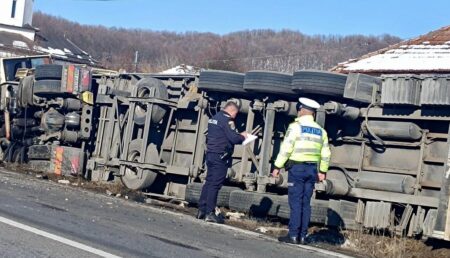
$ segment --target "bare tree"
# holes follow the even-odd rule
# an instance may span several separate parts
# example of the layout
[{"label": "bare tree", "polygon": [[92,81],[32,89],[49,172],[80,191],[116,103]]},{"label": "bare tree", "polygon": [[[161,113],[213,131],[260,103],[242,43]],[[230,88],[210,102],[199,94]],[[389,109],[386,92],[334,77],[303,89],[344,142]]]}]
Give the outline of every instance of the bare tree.
[{"label": "bare tree", "polygon": [[34,25],[38,27],[43,35],[64,35],[88,52],[105,67],[113,69],[120,69],[133,70],[134,51],[139,51],[139,72],[157,72],[184,63],[207,68],[239,71],[243,72],[258,69],[289,72],[301,69],[328,69],[339,63],[385,47],[400,41],[400,38],[389,35],[372,36],[354,35],[347,36],[331,35],[317,35],[309,36],[297,31],[287,30],[278,31],[270,30],[252,30],[230,33],[223,36],[211,33],[186,32],[182,33],[136,29],[110,28],[102,26],[94,26],[82,25],[57,17],[38,12],[34,16]]}]

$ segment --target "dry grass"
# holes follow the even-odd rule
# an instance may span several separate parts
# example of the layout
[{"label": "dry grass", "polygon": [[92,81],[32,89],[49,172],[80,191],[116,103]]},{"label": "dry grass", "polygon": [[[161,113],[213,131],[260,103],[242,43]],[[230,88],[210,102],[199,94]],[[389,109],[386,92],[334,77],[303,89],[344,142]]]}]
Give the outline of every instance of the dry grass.
[{"label": "dry grass", "polygon": [[434,258],[450,257],[450,246],[448,243],[435,240],[424,241],[401,237],[384,235],[380,233],[366,233],[361,230],[356,231],[348,231],[342,232],[345,238],[345,242],[341,247],[341,248],[353,251],[359,254],[367,255],[367,257],[386,258],[423,258],[427,257]]}]

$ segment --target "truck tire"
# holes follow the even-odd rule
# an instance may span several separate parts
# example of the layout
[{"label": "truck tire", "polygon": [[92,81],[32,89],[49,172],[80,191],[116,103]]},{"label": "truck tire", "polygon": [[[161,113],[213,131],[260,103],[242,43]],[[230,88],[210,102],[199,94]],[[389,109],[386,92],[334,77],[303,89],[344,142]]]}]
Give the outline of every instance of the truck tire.
[{"label": "truck tire", "polygon": [[21,81],[19,87],[19,105],[24,108],[28,106],[33,104],[33,89],[34,83],[33,76],[25,76]]},{"label": "truck tire", "polygon": [[200,73],[199,83],[198,88],[207,91],[217,92],[232,93],[246,93],[243,87],[245,75],[240,73],[225,71],[212,70],[208,71],[204,71]]},{"label": "truck tire", "polygon": [[328,72],[322,71],[308,70],[303,71],[298,71],[294,73],[292,83],[292,89],[297,92],[301,93],[310,94],[314,94],[330,96],[337,97],[343,97],[347,77],[346,75]]},{"label": "truck tire", "polygon": [[[198,204],[200,197],[203,185],[202,183],[192,183],[187,185],[185,195],[185,200],[190,203],[197,204]],[[237,187],[231,187],[225,186],[220,189],[220,190],[218,194],[217,202],[217,206],[224,207],[228,207],[229,205],[229,201],[231,192],[236,191],[240,191],[241,189]]]},{"label": "truck tire", "polygon": [[262,194],[253,192],[238,191],[234,191],[230,193],[230,198],[229,205],[230,209],[238,211],[247,213],[254,216],[263,217],[270,215],[271,216],[278,216],[278,212],[280,208],[280,198],[288,198],[282,196],[266,194]]},{"label": "truck tire", "polygon": [[[290,211],[287,194],[282,196],[278,195],[263,194],[251,192],[235,191],[230,194],[230,209],[248,213],[259,216],[277,216],[281,218],[290,219]],[[326,221],[328,209],[328,201],[312,199],[311,202],[311,222],[324,224]]]},{"label": "truck tire", "polygon": [[[162,81],[154,78],[144,78],[139,80],[135,86],[137,89],[137,93],[136,97],[143,98],[149,98],[151,89],[154,89],[154,97],[157,98],[167,100],[168,98],[168,92],[166,87]],[[163,105],[154,104],[153,107],[151,121],[154,123],[159,123],[164,117],[167,111],[166,107],[162,106]],[[144,125],[145,121],[146,113],[146,106],[137,104],[135,110],[134,122],[139,125]]]},{"label": "truck tire", "polygon": [[266,71],[251,71],[246,73],[244,83],[244,89],[249,91],[272,94],[285,95],[291,96],[295,93],[292,90],[292,75],[286,73]]},{"label": "truck tire", "polygon": [[[327,218],[329,202],[328,201],[322,200],[312,199],[311,202],[311,216],[310,221],[315,223],[324,224],[325,224]],[[290,217],[290,210],[289,205],[287,197],[285,200],[281,200],[280,207],[279,211],[277,215],[282,218],[289,219]]]},{"label": "truck tire", "polygon": [[50,94],[61,93],[61,80],[39,80],[41,81],[36,81],[34,82],[33,93],[37,95],[43,95]]},{"label": "truck tire", "polygon": [[62,76],[63,67],[62,65],[54,64],[49,64],[45,65],[41,65],[36,67],[35,72],[35,79],[36,81],[43,80],[61,80]]},{"label": "truck tire", "polygon": [[[132,168],[125,168],[125,174],[120,178],[125,187],[132,190],[141,190],[147,188],[151,186],[155,180],[157,176],[157,172],[150,170],[146,169],[143,173],[142,178],[139,178],[136,173],[136,170]],[[141,139],[137,139],[130,142],[127,161],[136,161],[140,158]],[[145,162],[153,162],[158,161],[159,155],[155,144],[150,144],[147,148],[147,154],[145,158]]]}]

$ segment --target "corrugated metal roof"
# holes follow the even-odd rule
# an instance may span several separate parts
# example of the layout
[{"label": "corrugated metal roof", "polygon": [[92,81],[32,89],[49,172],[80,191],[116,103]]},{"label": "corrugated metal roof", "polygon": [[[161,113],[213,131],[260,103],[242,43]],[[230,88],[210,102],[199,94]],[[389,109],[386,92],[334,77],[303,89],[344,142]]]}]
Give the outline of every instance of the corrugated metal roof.
[{"label": "corrugated metal roof", "polygon": [[35,50],[53,55],[53,56],[63,60],[67,60],[69,62],[82,63],[91,65],[95,65],[97,62],[92,56],[80,48],[75,44],[63,35],[45,35],[41,32],[36,33],[35,46]]},{"label": "corrugated metal roof", "polygon": [[2,31],[0,31],[0,47],[9,48],[15,47],[24,49],[28,50],[32,50],[34,45],[33,41],[25,37],[20,34]]},{"label": "corrugated metal roof", "polygon": [[354,72],[378,74],[385,73],[446,73],[450,72],[450,25],[440,29],[418,37],[413,39],[407,40],[380,50],[370,53],[359,58],[346,61],[333,68],[332,71],[344,73]]},{"label": "corrugated metal roof", "polygon": [[55,58],[69,62],[87,64],[92,66],[96,66],[98,62],[89,54],[81,49],[63,35],[50,36],[44,35],[40,32],[36,32],[35,40],[34,42],[18,33],[15,33],[0,31],[0,52],[6,52],[13,53],[17,55],[26,54],[26,55],[35,54],[50,54]]}]

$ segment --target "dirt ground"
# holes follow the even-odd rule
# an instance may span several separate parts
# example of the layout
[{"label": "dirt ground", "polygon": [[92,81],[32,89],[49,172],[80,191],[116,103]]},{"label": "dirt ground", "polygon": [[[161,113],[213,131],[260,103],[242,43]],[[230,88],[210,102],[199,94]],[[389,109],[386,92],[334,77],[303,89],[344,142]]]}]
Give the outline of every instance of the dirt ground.
[{"label": "dirt ground", "polygon": [[[320,226],[312,226],[310,230],[307,242],[311,245],[330,250],[357,257],[396,258],[423,258],[427,257],[434,258],[450,257],[450,242],[434,240],[430,239],[426,241],[364,232],[365,231],[343,231],[336,229],[325,228]],[[87,181],[80,178],[71,177],[63,178],[25,170],[25,171],[19,167],[8,167],[8,169],[33,177],[40,180],[49,180],[68,185],[71,187],[80,187],[87,190],[145,204],[163,208],[194,216],[196,213],[197,209],[183,201],[155,196],[150,196],[146,193],[131,191],[125,188],[119,183],[99,183]],[[248,230],[258,232],[273,237],[281,236],[287,234],[287,221],[277,218],[259,218],[249,217],[244,214],[232,212],[226,209],[222,208],[221,212],[225,217],[225,224]]]}]

